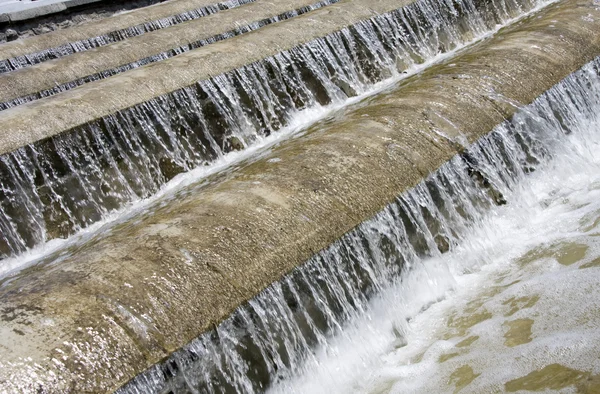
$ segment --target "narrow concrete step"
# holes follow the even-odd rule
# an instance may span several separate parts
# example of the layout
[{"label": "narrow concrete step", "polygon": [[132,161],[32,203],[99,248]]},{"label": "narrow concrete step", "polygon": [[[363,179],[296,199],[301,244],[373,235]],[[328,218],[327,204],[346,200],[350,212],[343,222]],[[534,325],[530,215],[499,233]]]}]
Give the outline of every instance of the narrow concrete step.
[{"label": "narrow concrete step", "polygon": [[225,0],[220,2],[216,0],[175,0],[131,11],[81,25],[19,40],[8,42],[0,45],[0,73],[8,72],[42,62],[116,42],[152,31],[157,30],[202,17],[223,10],[237,7],[254,0]]},{"label": "narrow concrete step", "polygon": [[375,15],[383,15],[414,2],[408,0],[345,0],[310,13],[239,36],[190,51],[169,59],[131,70],[108,79],[92,82],[58,95],[4,111],[0,117],[0,126],[4,131],[0,137],[0,154],[5,154],[28,144],[74,129],[123,110],[192,86],[199,81],[208,80],[214,76],[218,76],[336,32],[369,19]]},{"label": "narrow concrete step", "polygon": [[257,29],[272,23],[283,21],[328,5],[338,0],[305,0],[275,1],[259,0],[244,6],[225,11],[156,31],[148,33],[105,46],[63,57],[9,73],[0,74],[0,111],[9,108],[71,89],[86,83],[106,78],[148,64],[164,60],[196,48]]},{"label": "narrow concrete step", "polygon": [[20,22],[32,19],[36,19],[44,16],[51,15],[79,8],[83,6],[89,6],[94,5],[99,6],[110,2],[106,0],[48,0],[28,1],[11,0],[7,1],[0,1],[0,21],[13,22]]}]

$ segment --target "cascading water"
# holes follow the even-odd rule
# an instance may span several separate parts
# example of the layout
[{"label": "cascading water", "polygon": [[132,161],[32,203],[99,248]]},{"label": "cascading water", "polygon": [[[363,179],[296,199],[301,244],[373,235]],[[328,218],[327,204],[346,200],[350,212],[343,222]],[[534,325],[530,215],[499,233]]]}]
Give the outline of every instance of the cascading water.
[{"label": "cascading water", "polygon": [[242,34],[257,30],[267,25],[289,19],[340,1],[338,0],[324,0],[314,4],[289,11],[273,17],[260,20],[244,26],[237,27],[233,30],[204,39],[186,44],[139,60],[77,79],[64,84],[58,84],[50,89],[43,90],[33,94],[17,98],[0,104],[0,111],[15,107],[35,100],[51,96],[69,90],[73,89],[84,84],[106,78],[146,65],[168,59],[191,50]]},{"label": "cascading water", "polygon": [[238,7],[255,0],[228,0],[223,2],[217,3],[158,20],[152,21],[111,32],[102,35],[68,43],[58,47],[46,49],[42,51],[12,58],[0,60],[0,74],[16,70],[50,60],[114,43],[149,32],[161,29],[212,14],[220,11]]},{"label": "cascading water", "polygon": [[[411,321],[444,297],[456,284],[461,273],[476,271],[496,257],[494,242],[509,235],[498,231],[498,221],[505,213],[514,228],[528,209],[543,210],[578,180],[565,184],[566,180],[584,174],[584,188],[597,189],[600,145],[600,58],[564,80],[478,142],[467,149],[370,220],[364,223],[239,309],[226,321],[177,352],[166,362],[152,368],[121,389],[119,393],[178,392],[324,392],[387,392],[406,374],[426,385],[414,371],[392,377],[378,374],[384,355],[410,347]],[[594,193],[586,204],[574,201],[575,210],[585,213],[583,224],[595,221],[597,229],[599,207]],[[546,185],[543,196],[534,195],[535,182]],[[558,178],[548,188],[547,176]],[[408,392],[420,391],[411,386]],[[414,292],[423,293],[419,299]]]},{"label": "cascading water", "polygon": [[269,58],[107,117],[86,126],[19,149],[0,158],[0,256],[15,255],[51,239],[67,237],[134,201],[151,195],[177,174],[208,164],[228,152],[254,145],[270,134],[295,122],[309,109],[340,106],[351,97],[367,94],[377,86],[396,81],[409,71],[445,52],[458,48],[497,29],[502,24],[545,3],[505,0],[491,2],[420,0],[396,11],[376,17]]}]

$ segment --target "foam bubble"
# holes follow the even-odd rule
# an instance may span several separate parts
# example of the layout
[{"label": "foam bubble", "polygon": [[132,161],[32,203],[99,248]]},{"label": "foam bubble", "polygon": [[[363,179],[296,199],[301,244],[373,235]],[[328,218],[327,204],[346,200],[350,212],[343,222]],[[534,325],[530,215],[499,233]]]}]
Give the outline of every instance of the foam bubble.
[{"label": "foam bubble", "polygon": [[493,209],[485,226],[475,230],[464,244],[440,258],[425,261],[400,284],[376,298],[368,315],[359,321],[351,322],[343,335],[333,340],[333,352],[319,352],[317,366],[272,388],[271,392],[324,393],[355,393],[470,392],[503,392],[525,389],[550,392],[585,392],[600,385],[600,300],[597,289],[600,278],[600,140],[598,123],[590,123],[587,130],[569,135],[556,158],[543,169],[531,175],[510,198],[510,204]]}]

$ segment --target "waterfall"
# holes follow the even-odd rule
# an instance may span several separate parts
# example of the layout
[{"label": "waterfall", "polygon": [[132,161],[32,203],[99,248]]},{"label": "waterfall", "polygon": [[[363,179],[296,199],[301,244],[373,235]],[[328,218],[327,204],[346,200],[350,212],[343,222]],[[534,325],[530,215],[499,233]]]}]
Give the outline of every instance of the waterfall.
[{"label": "waterfall", "polygon": [[0,61],[0,74],[16,70],[36,64],[80,52],[107,45],[150,32],[192,20],[224,10],[235,8],[255,0],[226,0],[226,1],[210,5],[167,17],[157,20],[147,22],[126,28],[110,32],[97,36],[64,44],[60,46],[46,49],[42,51],[6,59]]},{"label": "waterfall", "polygon": [[[261,392],[312,367],[318,368],[318,352],[337,352],[331,344],[332,338],[343,335],[352,322],[370,315],[373,300],[391,286],[402,286],[416,268],[455,250],[468,241],[469,233],[477,228],[484,229],[490,212],[495,206],[514,203],[519,197],[519,190],[527,187],[526,180],[530,172],[541,171],[558,155],[573,158],[594,144],[584,142],[597,132],[600,122],[600,57],[549,90],[530,105],[521,109],[509,120],[458,155],[414,188],[403,194],[376,216],[365,222],[238,309],[229,319],[176,352],[164,363],[154,366],[119,390],[119,394],[158,392],[250,393]],[[403,346],[406,323],[412,317],[411,312],[399,310],[403,303],[386,302],[386,308],[403,317],[392,327],[399,347]],[[578,147],[569,143],[574,136],[583,140]]]},{"label": "waterfall", "polygon": [[29,102],[54,95],[77,87],[87,83],[111,77],[118,74],[143,66],[156,62],[168,59],[191,50],[242,34],[257,30],[267,25],[289,19],[340,1],[338,0],[324,0],[314,4],[302,7],[296,10],[292,10],[273,17],[260,20],[244,26],[240,26],[230,31],[204,39],[193,42],[144,58],[90,75],[62,84],[58,84],[50,89],[46,89],[26,96],[16,98],[0,104],[0,111],[15,107]]},{"label": "waterfall", "polygon": [[488,34],[504,23],[542,4],[525,0],[463,1],[419,0],[398,10],[378,16],[268,58],[117,113],[70,131],[24,147],[0,157],[0,257],[13,256],[54,238],[65,238],[135,201],[152,195],[177,174],[210,164],[227,153],[257,144],[267,136],[298,121],[307,110],[342,106],[350,98],[368,94],[376,86],[391,84],[416,67]]}]

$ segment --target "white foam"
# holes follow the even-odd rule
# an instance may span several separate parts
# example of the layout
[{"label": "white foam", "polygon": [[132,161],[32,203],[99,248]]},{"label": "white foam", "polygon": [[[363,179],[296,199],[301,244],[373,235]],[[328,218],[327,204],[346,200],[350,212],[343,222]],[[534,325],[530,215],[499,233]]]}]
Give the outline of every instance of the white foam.
[{"label": "white foam", "polygon": [[[600,282],[600,267],[578,268],[600,256],[600,227],[589,228],[600,216],[600,123],[594,123],[564,138],[558,156],[543,168],[530,175],[509,198],[509,204],[493,209],[482,228],[474,229],[466,242],[440,259],[424,261],[398,286],[389,290],[373,301],[369,315],[358,321],[350,322],[343,336],[333,339],[333,352],[319,354],[317,363],[309,364],[292,379],[282,382],[271,389],[271,393],[372,393],[453,392],[456,388],[452,375],[461,367],[471,367],[476,377],[461,392],[504,392],[505,383],[555,363],[591,374],[600,373],[600,294],[597,289]],[[505,344],[508,323],[518,319],[532,319],[531,341],[510,347]],[[574,243],[588,246],[585,256],[571,265],[561,265],[557,260],[559,246]],[[472,318],[478,315],[488,317],[457,334],[448,328],[448,317]],[[539,297],[536,302],[509,315],[512,300],[520,297]],[[480,337],[469,346],[458,348],[456,344],[472,336]],[[406,346],[395,348],[400,343],[392,328],[405,334]],[[522,263],[524,255],[535,250],[539,254],[526,264]],[[458,352],[459,354],[441,363],[440,356]],[[559,392],[574,392],[575,386],[568,386]],[[542,253],[550,248],[555,253]]]}]

